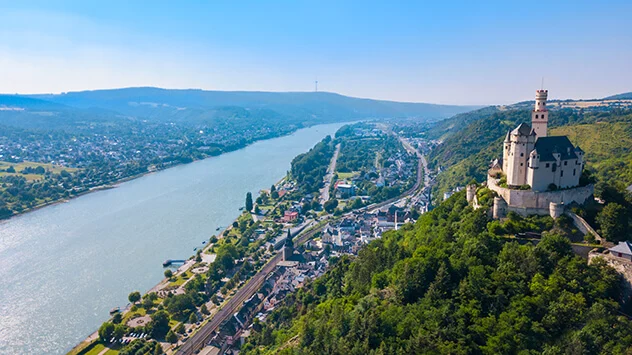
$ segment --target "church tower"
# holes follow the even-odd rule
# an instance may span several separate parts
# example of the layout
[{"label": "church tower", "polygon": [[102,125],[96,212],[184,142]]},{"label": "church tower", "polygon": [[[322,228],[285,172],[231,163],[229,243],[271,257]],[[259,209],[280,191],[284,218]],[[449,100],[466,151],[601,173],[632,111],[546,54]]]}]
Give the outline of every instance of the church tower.
[{"label": "church tower", "polygon": [[293,244],[292,235],[290,231],[290,229],[287,230],[287,235],[282,252],[283,257],[283,261],[289,261],[292,257],[294,251]]},{"label": "church tower", "polygon": [[537,137],[547,137],[548,114],[549,114],[546,104],[548,94],[548,90],[536,90],[536,98],[534,110],[532,112],[532,125],[531,125],[535,132]]}]

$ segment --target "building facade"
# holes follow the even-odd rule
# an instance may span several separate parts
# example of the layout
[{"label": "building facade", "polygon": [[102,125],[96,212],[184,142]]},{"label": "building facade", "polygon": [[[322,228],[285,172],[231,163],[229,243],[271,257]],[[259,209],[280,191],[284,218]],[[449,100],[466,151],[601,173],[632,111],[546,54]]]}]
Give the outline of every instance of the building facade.
[{"label": "building facade", "polygon": [[535,106],[532,112],[531,125],[522,123],[513,130],[508,132],[503,143],[503,156],[502,171],[506,177],[507,185],[511,188],[529,188],[535,191],[544,191],[570,188],[578,186],[580,177],[584,166],[583,151],[578,147],[574,147],[566,136],[557,136],[551,137],[547,136],[548,122],[549,113],[546,104],[548,90],[536,90],[536,97]]}]

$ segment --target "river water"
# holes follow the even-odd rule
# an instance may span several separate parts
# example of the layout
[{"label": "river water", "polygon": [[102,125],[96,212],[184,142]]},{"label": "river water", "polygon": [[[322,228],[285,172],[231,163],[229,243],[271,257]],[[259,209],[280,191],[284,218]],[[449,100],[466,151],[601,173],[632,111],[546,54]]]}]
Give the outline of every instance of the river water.
[{"label": "river water", "polygon": [[333,135],[342,124],[329,124],[303,129],[288,136],[258,142],[240,150],[151,174],[122,184],[117,188],[88,194],[64,203],[47,207],[0,223],[0,354],[63,354],[99,327],[114,306],[126,306],[128,293],[134,290],[147,291],[161,280],[163,276],[162,260],[170,259],[184,259],[194,254],[193,249],[216,233],[216,228],[228,225],[238,216],[240,206],[244,205],[246,191],[257,192],[284,177],[294,156],[306,151],[328,134]]}]

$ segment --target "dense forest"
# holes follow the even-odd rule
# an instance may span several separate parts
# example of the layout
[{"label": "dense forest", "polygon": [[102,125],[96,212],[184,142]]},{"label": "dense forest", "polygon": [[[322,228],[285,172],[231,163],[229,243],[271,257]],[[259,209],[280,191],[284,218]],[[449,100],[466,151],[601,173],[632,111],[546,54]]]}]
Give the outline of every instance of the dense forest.
[{"label": "dense forest", "polygon": [[[573,254],[568,239],[553,230],[546,233],[537,245],[525,244],[498,236],[498,222],[491,223],[483,210],[474,210],[468,206],[462,191],[420,218],[417,223],[386,234],[363,249],[355,259],[343,257],[325,275],[292,294],[262,323],[255,322],[254,332],[242,349],[247,354],[434,354],[441,353],[464,354],[621,354],[632,351],[632,322],[621,313],[621,285],[618,273],[599,260],[590,264]],[[549,219],[527,221],[515,216],[507,223],[548,230],[555,222]]]}]

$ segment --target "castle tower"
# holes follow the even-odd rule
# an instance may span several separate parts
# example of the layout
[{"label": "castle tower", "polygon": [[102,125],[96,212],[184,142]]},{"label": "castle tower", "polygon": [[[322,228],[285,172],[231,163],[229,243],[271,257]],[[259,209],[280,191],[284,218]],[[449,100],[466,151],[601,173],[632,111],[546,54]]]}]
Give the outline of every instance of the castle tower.
[{"label": "castle tower", "polygon": [[527,184],[527,167],[530,153],[534,147],[536,139],[536,133],[528,124],[522,123],[508,135],[509,143],[504,143],[504,156],[508,162],[502,164],[507,167],[504,170],[507,180],[507,184],[512,187],[518,187]]},{"label": "castle tower", "polygon": [[536,97],[534,110],[532,112],[532,123],[531,125],[535,132],[538,137],[547,137],[548,114],[549,114],[546,104],[548,94],[548,90],[536,90]]}]

